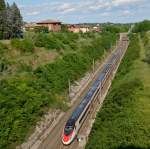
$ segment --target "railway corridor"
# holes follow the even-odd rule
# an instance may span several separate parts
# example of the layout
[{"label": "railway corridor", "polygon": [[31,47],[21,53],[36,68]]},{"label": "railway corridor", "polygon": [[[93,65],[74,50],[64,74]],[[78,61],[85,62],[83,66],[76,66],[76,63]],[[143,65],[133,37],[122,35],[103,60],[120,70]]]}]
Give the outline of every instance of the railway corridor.
[{"label": "railway corridor", "polygon": [[[72,114],[72,113],[80,103],[83,98],[84,97],[86,92],[89,90],[90,86],[88,87],[87,88],[85,92],[79,97],[79,100],[76,100],[74,104],[65,114],[59,122],[52,131],[47,137],[41,144],[38,149],[83,149],[85,146],[88,139],[88,136],[89,134],[95,119],[97,111],[99,111],[100,108],[111,85],[111,83],[113,79],[114,78],[121,61],[128,47],[128,45],[127,34],[121,34],[120,40],[117,47],[116,48],[112,54],[106,59],[106,63],[104,63],[102,68],[101,70],[102,72],[103,67],[108,63],[110,59],[113,54],[119,51],[119,58],[114,68],[109,74],[103,86],[100,90],[96,95],[93,103],[92,104],[90,111],[84,122],[81,127],[78,134],[78,136],[84,139],[80,142],[78,142],[76,138],[70,145],[66,146],[63,145],[61,141],[62,137],[62,132],[65,125],[67,121]],[[99,75],[101,73],[100,71]]]}]

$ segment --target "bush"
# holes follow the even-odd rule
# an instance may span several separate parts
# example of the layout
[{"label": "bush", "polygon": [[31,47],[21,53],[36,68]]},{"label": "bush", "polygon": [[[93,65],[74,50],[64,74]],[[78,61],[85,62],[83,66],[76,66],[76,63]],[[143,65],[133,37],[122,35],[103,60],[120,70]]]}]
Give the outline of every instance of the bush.
[{"label": "bush", "polygon": [[44,33],[48,33],[49,32],[48,27],[40,26],[38,26],[34,28],[35,33],[42,33],[40,32]]},{"label": "bush", "polygon": [[1,58],[3,59],[0,59],[0,74],[7,70],[8,70],[9,64],[9,62],[5,59]]},{"label": "bush", "polygon": [[11,42],[11,46],[21,51],[22,52],[33,52],[34,50],[34,44],[32,43],[33,42],[27,39],[22,40],[18,39],[12,39]]},{"label": "bush", "polygon": [[7,46],[4,44],[0,42],[0,54],[2,54],[6,51],[8,50]]},{"label": "bush", "polygon": [[[72,81],[76,80],[82,76],[89,68],[91,65],[93,61],[93,59],[97,60],[98,59],[103,55],[105,49],[107,51],[110,46],[110,42],[115,43],[116,39],[117,38],[115,34],[109,33],[105,34],[107,35],[103,34],[104,38],[101,38],[93,39],[91,45],[89,46],[85,46],[81,47],[83,48],[80,53],[68,53],[61,59],[56,60],[54,63],[49,64],[40,67],[35,70],[34,73],[37,77],[38,78],[37,82],[38,81],[40,80],[39,84],[43,85],[41,82],[41,80],[45,82],[46,82],[47,85],[45,86],[49,86],[49,89],[54,92],[59,93],[63,91],[67,88],[68,88],[68,79],[70,79]],[[75,40],[77,37],[71,34],[69,34],[72,40]],[[106,44],[107,42],[107,46]]]},{"label": "bush", "polygon": [[129,25],[116,24],[114,25],[106,25],[103,27],[103,31],[114,33],[127,32],[128,32],[129,28]]},{"label": "bush", "polygon": [[32,67],[31,66],[24,63],[20,63],[19,66],[18,72],[32,72]]},{"label": "bush", "polygon": [[17,49],[20,49],[21,45],[21,43],[20,39],[12,39],[11,42],[11,46]]},{"label": "bush", "polygon": [[149,65],[150,63],[150,33],[143,32],[142,34],[141,32],[141,36],[146,53],[145,51],[145,57],[144,61],[148,63]]},{"label": "bush", "polygon": [[21,45],[22,43],[21,47],[21,51],[26,52],[31,52],[31,54],[34,50],[34,44],[32,43],[33,42],[27,39],[25,39],[21,41]]},{"label": "bush", "polygon": [[38,35],[36,39],[35,44],[37,47],[44,47],[48,49],[61,49],[61,42],[59,42],[57,38],[55,38],[50,34],[41,34],[43,33],[39,34]]},{"label": "bush", "polygon": [[[123,65],[121,65],[119,69],[119,73],[117,73],[117,77],[121,77],[121,75],[124,76],[126,74],[132,69],[133,61],[140,57],[140,50],[139,52],[140,46],[137,41],[139,41],[138,36],[136,35],[131,35],[130,40],[131,38],[131,44],[129,46],[128,50],[125,55],[125,57],[122,61]],[[134,49],[134,53],[133,51]],[[129,55],[131,56],[128,56]]]},{"label": "bush", "polygon": [[137,32],[135,33],[140,32],[149,31],[150,29],[150,21],[148,20],[146,20],[142,22],[136,24],[133,30],[133,32]]}]

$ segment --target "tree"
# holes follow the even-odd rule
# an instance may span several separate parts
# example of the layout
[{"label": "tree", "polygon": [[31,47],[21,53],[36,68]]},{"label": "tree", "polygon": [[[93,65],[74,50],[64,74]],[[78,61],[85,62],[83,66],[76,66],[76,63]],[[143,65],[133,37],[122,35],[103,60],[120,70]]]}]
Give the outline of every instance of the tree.
[{"label": "tree", "polygon": [[64,32],[68,32],[68,28],[66,24],[63,24],[61,28],[61,31]]},{"label": "tree", "polygon": [[12,27],[12,37],[11,35],[12,38],[21,37],[22,31],[21,26],[22,28],[23,23],[21,14],[19,9],[16,4],[17,3],[13,3],[13,4],[10,8],[10,10],[11,14],[10,12],[11,17],[12,21],[11,19]]},{"label": "tree", "polygon": [[4,9],[6,8],[5,1],[4,0],[0,0],[0,11],[6,10]]},{"label": "tree", "polygon": [[42,33],[40,32],[47,33],[49,32],[48,27],[40,26],[38,26],[34,28],[34,31],[37,33]]},{"label": "tree", "polygon": [[5,11],[5,19],[3,23],[4,25],[3,39],[9,39],[11,37],[12,31],[11,32],[12,20],[11,22],[12,15],[9,14],[11,14],[10,9],[10,7],[8,3],[7,3]]},{"label": "tree", "polygon": [[142,32],[150,30],[150,21],[148,20],[144,20],[144,21],[136,24],[133,30],[133,32]]},{"label": "tree", "polygon": [[5,26],[4,24],[5,12],[6,14],[5,10],[6,8],[5,1],[4,0],[0,0],[0,39],[4,38],[3,37],[4,27]]}]

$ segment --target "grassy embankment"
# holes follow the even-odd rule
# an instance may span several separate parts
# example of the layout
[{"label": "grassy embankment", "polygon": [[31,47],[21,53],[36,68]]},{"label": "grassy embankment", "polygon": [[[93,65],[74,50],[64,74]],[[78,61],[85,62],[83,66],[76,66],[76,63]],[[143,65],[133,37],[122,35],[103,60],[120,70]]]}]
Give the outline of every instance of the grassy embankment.
[{"label": "grassy embankment", "polygon": [[93,59],[97,60],[103,57],[104,51],[108,51],[111,45],[114,44],[117,38],[117,34],[107,32],[103,33],[92,33],[84,34],[62,33],[52,33],[46,34],[42,33],[38,34],[31,33],[26,35],[25,39],[21,40],[15,39],[11,41],[6,41],[0,44],[0,113],[0,149],[14,148],[19,143],[23,142],[28,133],[32,130],[36,123],[45,112],[49,109],[59,108],[60,109],[64,109],[64,101],[66,101],[64,94],[68,87],[68,78],[72,82],[78,79],[83,76],[85,72],[91,68]]},{"label": "grassy embankment", "polygon": [[96,121],[92,129],[86,149],[150,149],[150,65],[143,61],[145,58],[145,49],[141,40],[136,34],[131,40],[129,47],[121,65],[114,81],[111,89],[106,99],[102,108],[99,112],[97,116]]}]

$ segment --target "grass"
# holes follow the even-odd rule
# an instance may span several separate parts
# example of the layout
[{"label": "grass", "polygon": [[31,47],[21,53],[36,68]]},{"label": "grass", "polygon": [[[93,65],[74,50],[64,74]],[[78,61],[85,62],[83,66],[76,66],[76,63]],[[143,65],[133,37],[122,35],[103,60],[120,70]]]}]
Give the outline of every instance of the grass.
[{"label": "grass", "polygon": [[[131,44],[139,44],[140,48],[136,47],[132,50],[132,54],[138,48],[140,53],[140,57],[132,60],[132,66],[126,74],[122,75],[118,75],[118,77],[114,80],[112,88],[109,94],[106,99],[102,108],[98,114],[90,136],[89,141],[85,149],[150,149],[150,76],[150,66],[146,63],[141,60],[145,57],[145,49],[143,48],[142,41],[138,40],[141,42],[133,43],[131,40]],[[122,70],[125,66],[125,62],[130,56],[129,52],[130,48],[129,48],[125,58],[120,68]],[[119,69],[119,74],[121,71]],[[137,85],[137,81],[139,84]]]}]

